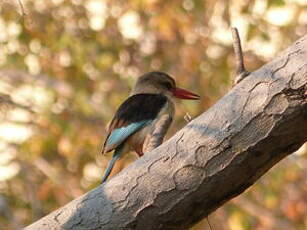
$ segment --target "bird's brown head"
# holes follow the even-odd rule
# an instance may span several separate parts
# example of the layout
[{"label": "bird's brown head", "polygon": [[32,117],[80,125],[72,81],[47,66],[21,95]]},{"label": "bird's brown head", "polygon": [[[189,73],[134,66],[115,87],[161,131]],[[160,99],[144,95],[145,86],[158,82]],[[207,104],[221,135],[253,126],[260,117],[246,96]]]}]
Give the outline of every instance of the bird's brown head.
[{"label": "bird's brown head", "polygon": [[162,72],[154,71],[156,72],[150,72],[145,74],[138,78],[138,79],[134,88],[132,92],[132,94],[146,93],[161,94],[168,96],[184,99],[196,100],[200,98],[198,95],[181,88],[178,88],[174,79],[167,74]]}]

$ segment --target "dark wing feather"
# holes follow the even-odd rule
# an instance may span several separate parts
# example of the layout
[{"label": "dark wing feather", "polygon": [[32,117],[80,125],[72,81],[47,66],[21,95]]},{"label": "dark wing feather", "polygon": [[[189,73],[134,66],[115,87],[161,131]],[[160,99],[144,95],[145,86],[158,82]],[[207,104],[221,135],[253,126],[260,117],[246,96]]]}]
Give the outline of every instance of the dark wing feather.
[{"label": "dark wing feather", "polygon": [[[167,97],[161,94],[138,94],[131,96],[125,101],[120,106],[110,124],[108,131],[108,135],[104,144],[103,148],[102,153],[111,151],[124,141],[121,137],[117,140],[109,140],[112,134],[114,137],[115,132],[119,130],[124,131],[126,136],[131,135],[135,132],[147,125],[156,118],[161,109],[165,104],[167,100]],[[124,129],[125,126],[128,129]]]}]

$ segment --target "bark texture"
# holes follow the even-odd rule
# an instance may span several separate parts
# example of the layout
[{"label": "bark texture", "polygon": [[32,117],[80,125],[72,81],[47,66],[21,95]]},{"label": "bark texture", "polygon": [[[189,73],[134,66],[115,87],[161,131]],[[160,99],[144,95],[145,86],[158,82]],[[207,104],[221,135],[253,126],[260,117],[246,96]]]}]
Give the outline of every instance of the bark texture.
[{"label": "bark texture", "polygon": [[244,79],[207,111],[189,123],[168,141],[135,162],[109,181],[48,215],[24,229],[30,230],[59,229],[103,229],[107,230],[130,229],[150,230],[155,229],[186,229],[212,212],[231,198],[241,193],[251,185],[281,159],[298,149],[307,139],[307,35],[296,42],[278,57]]}]

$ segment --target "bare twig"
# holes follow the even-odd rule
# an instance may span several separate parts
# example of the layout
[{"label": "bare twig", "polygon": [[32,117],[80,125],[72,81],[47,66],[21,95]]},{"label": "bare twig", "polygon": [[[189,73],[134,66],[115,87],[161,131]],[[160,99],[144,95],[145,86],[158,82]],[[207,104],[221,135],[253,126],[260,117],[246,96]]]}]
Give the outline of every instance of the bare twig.
[{"label": "bare twig", "polygon": [[184,119],[188,124],[192,119],[192,118],[190,114],[188,113],[186,113],[184,117]]},{"label": "bare twig", "polygon": [[26,15],[23,5],[21,1],[22,0],[18,0],[19,5],[21,10],[22,16],[23,17],[27,16]]},{"label": "bare twig", "polygon": [[241,43],[239,35],[237,28],[233,27],[232,29],[233,43],[234,50],[236,58],[237,70],[237,74],[240,75],[241,73],[246,71],[245,68],[244,63],[242,50]]},{"label": "bare twig", "polygon": [[35,114],[35,111],[34,111],[28,106],[23,105],[15,102],[11,99],[10,95],[4,94],[5,93],[0,93],[0,107],[2,103],[3,104],[10,105],[17,108],[23,109],[33,114]]},{"label": "bare twig", "polygon": [[244,64],[244,60],[242,51],[240,37],[237,28],[233,27],[232,29],[231,27],[233,39],[233,45],[236,61],[236,73],[237,75],[234,81],[234,85],[235,85],[245,78],[249,73],[250,72],[246,71]]}]

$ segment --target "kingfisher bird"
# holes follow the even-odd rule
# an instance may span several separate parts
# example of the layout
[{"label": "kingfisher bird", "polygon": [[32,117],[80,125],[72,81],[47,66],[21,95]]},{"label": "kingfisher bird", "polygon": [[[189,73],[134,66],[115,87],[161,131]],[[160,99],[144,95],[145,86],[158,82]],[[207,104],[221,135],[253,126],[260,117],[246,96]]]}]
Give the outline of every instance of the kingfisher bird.
[{"label": "kingfisher bird", "polygon": [[147,73],[139,77],[130,95],[120,106],[114,116],[110,124],[107,132],[107,136],[102,149],[102,154],[114,150],[113,156],[108,165],[101,183],[105,182],[110,174],[115,163],[123,153],[133,150],[137,153],[139,157],[143,156],[143,153],[150,151],[162,143],[164,137],[173,119],[175,107],[173,100],[175,98],[195,100],[200,98],[198,95],[181,88],[176,87],[176,81],[166,73],[156,71]]}]

